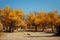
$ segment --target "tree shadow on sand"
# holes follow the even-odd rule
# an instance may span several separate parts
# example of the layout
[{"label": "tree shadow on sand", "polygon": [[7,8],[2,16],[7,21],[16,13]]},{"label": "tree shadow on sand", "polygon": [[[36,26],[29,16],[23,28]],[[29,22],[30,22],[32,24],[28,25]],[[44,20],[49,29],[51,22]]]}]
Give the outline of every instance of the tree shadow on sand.
[{"label": "tree shadow on sand", "polygon": [[60,37],[60,36],[50,35],[48,36],[24,36],[27,37]]}]

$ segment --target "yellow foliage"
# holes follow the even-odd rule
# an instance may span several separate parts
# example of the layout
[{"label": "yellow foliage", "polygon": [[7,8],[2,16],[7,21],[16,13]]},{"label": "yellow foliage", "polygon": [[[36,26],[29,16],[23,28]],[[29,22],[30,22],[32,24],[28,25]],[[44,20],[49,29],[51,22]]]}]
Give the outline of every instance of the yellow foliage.
[{"label": "yellow foliage", "polygon": [[31,18],[29,19],[34,20],[36,17],[36,15],[32,13],[31,16]]},{"label": "yellow foliage", "polygon": [[60,19],[59,19],[55,21],[57,22],[55,23],[60,23]]},{"label": "yellow foliage", "polygon": [[7,5],[6,8],[6,10],[9,10],[10,8],[11,7]]},{"label": "yellow foliage", "polygon": [[59,23],[60,21],[59,19],[58,21],[58,16],[57,11],[47,12],[40,12],[36,14],[32,12],[29,13],[31,14],[26,15],[26,13],[25,15],[23,10],[18,10],[20,9],[16,10],[12,9],[12,11],[9,6],[5,6],[7,7],[4,9],[0,8],[0,17],[4,17],[3,21],[4,19],[4,22],[8,24],[8,22],[12,20],[16,20],[16,25],[24,27],[27,26],[28,23],[32,28],[32,24],[34,21],[35,25],[38,25],[40,23],[49,22],[53,23],[54,22]]},{"label": "yellow foliage", "polygon": [[5,16],[6,15],[4,9],[0,8],[0,16]]},{"label": "yellow foliage", "polygon": [[7,5],[5,10],[6,14],[9,14],[10,10],[10,6]]},{"label": "yellow foliage", "polygon": [[21,16],[25,16],[24,12],[21,10],[16,10],[16,15]]},{"label": "yellow foliage", "polygon": [[12,17],[16,16],[16,11],[14,10],[12,10],[9,14],[10,17]]},{"label": "yellow foliage", "polygon": [[44,16],[44,12],[39,12],[38,15],[40,18]]},{"label": "yellow foliage", "polygon": [[41,19],[37,18],[36,18],[34,22],[35,24],[39,24],[41,21]]}]

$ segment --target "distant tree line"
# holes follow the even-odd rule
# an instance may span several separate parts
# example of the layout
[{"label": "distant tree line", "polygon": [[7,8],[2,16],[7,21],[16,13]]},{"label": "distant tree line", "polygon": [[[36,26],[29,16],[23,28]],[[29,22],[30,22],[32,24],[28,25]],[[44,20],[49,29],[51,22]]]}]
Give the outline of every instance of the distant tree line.
[{"label": "distant tree line", "polygon": [[25,28],[30,29],[35,29],[36,32],[38,28],[41,28],[43,32],[45,29],[51,28],[53,32],[56,28],[56,24],[57,26],[60,22],[60,18],[59,20],[60,17],[57,12],[57,10],[54,10],[50,12],[42,12],[44,11],[40,12],[34,12],[30,11],[29,14],[24,13],[24,11],[22,10],[16,9],[12,9],[8,6],[7,5],[5,9],[1,8],[0,9],[0,21],[3,26],[3,30],[5,30],[7,32],[15,32],[13,31],[19,28],[22,29],[27,29]]}]

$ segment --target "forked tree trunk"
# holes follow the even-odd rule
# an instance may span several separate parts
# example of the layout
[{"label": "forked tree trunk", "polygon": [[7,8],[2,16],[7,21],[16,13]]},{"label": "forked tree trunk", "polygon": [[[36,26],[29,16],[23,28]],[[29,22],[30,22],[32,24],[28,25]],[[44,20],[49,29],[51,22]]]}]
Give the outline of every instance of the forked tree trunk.
[{"label": "forked tree trunk", "polygon": [[9,28],[9,32],[14,32],[14,25],[11,23],[10,22]]},{"label": "forked tree trunk", "polygon": [[14,32],[14,28],[13,27],[9,27],[9,32]]}]

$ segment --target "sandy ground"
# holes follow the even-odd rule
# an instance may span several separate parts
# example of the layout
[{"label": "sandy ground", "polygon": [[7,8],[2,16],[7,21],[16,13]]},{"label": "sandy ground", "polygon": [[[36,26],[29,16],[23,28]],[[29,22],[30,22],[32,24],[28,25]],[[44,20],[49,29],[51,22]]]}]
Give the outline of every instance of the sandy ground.
[{"label": "sandy ground", "polygon": [[56,37],[52,36],[53,34],[41,32],[18,32],[16,33],[3,33],[3,35],[0,39],[1,40],[60,40],[60,37]]}]

